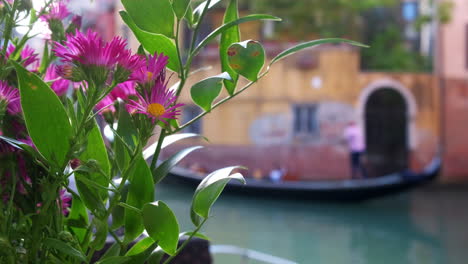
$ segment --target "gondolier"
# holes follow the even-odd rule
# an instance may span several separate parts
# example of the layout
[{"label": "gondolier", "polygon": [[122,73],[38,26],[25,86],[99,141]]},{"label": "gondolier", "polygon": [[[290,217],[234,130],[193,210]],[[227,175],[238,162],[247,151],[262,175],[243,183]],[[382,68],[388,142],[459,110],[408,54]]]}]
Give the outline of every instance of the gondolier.
[{"label": "gondolier", "polygon": [[365,152],[365,142],[363,134],[360,127],[353,121],[349,122],[344,131],[344,137],[347,142],[350,154],[351,168],[351,175],[353,179],[358,178],[358,173],[363,178],[367,178],[367,172],[364,166],[362,161],[362,157]]}]

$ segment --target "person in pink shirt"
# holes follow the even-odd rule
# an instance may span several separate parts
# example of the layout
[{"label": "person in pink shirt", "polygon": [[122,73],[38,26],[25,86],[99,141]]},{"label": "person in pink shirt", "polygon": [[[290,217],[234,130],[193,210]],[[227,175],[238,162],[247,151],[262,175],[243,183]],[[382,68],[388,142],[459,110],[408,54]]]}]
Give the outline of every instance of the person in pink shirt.
[{"label": "person in pink shirt", "polygon": [[363,178],[367,178],[367,172],[363,164],[362,160],[362,156],[365,151],[365,142],[363,134],[361,128],[353,121],[349,122],[344,131],[344,137],[347,143],[350,153],[351,169],[352,175],[352,179],[357,178],[358,174]]}]

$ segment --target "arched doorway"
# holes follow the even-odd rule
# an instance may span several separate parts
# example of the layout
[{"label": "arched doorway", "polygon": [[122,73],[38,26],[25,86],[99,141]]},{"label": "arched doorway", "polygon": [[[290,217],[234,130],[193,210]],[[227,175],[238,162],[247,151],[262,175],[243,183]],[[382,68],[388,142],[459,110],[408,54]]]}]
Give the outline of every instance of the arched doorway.
[{"label": "arched doorway", "polygon": [[408,107],[404,98],[400,92],[395,89],[383,87],[373,91],[369,96],[365,104],[365,124],[366,144],[367,158],[369,171],[371,176],[380,176],[398,171],[405,170],[408,166]]}]

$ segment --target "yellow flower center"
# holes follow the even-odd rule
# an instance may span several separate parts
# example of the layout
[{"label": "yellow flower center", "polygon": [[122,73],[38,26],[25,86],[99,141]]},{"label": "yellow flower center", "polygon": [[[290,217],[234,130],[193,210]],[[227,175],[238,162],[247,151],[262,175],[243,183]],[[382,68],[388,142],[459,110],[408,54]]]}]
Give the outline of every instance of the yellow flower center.
[{"label": "yellow flower center", "polygon": [[147,81],[151,81],[153,77],[153,73],[148,71],[147,71],[146,75],[147,73]]},{"label": "yellow flower center", "polygon": [[62,72],[64,76],[63,77],[67,79],[70,79],[73,75],[73,66],[69,65],[64,65],[62,69],[63,69]]},{"label": "yellow flower center", "polygon": [[158,103],[153,103],[148,105],[147,110],[150,114],[157,118],[164,114],[166,110],[165,110],[164,106]]}]

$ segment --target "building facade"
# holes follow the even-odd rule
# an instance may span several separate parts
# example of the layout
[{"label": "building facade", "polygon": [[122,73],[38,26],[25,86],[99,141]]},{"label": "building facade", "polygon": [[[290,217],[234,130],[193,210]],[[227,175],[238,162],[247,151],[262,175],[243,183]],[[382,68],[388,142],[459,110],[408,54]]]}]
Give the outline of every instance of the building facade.
[{"label": "building facade", "polygon": [[[468,179],[468,142],[463,136],[468,132],[468,61],[467,54],[468,18],[466,14],[468,2],[461,0],[455,0],[451,22],[437,27],[431,25],[421,37],[421,52],[435,54],[435,74],[415,73],[364,72],[360,68],[359,49],[344,45],[322,47],[304,51],[275,64],[268,75],[233,101],[221,106],[186,131],[201,133],[209,139],[209,143],[200,140],[188,142],[173,147],[162,154],[168,156],[188,144],[199,143],[205,145],[204,149],[186,159],[182,165],[188,167],[195,165],[209,171],[224,166],[242,164],[247,166],[252,174],[266,175],[271,168],[279,165],[287,169],[289,179],[341,179],[350,177],[348,152],[342,136],[345,125],[350,121],[355,121],[362,127],[367,143],[367,165],[374,176],[382,175],[396,169],[420,170],[438,153],[442,153],[444,161],[441,183]],[[190,79],[182,96],[182,101],[187,104],[183,111],[182,121],[187,121],[202,111],[190,102],[189,87],[201,79],[221,73],[217,55],[216,42],[202,51],[197,66],[212,66],[211,70],[199,72]],[[262,30],[261,24],[249,23],[242,26],[243,39],[256,39]],[[286,43],[265,42],[268,59],[292,44]],[[137,44],[129,30],[120,22],[116,22],[116,31],[130,40],[130,44],[136,49]],[[214,16],[213,25],[218,25],[222,15]],[[428,43],[434,36],[437,40],[432,46]],[[247,83],[241,78],[239,85]],[[427,4],[420,7],[427,9]],[[219,98],[227,95],[223,93]]]},{"label": "building facade", "polygon": [[438,49],[436,64],[437,65],[436,72],[439,78],[439,83],[441,92],[442,114],[441,118],[442,122],[441,130],[444,149],[444,169],[443,176],[446,181],[459,181],[468,179],[468,141],[466,138],[468,131],[468,15],[468,1],[462,0],[452,0],[454,6],[450,23],[439,26],[437,41]]}]

